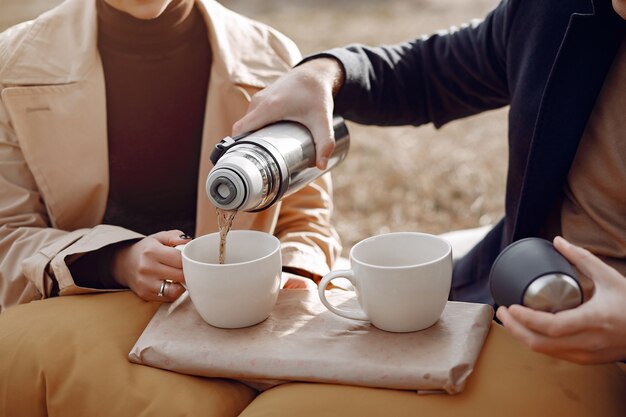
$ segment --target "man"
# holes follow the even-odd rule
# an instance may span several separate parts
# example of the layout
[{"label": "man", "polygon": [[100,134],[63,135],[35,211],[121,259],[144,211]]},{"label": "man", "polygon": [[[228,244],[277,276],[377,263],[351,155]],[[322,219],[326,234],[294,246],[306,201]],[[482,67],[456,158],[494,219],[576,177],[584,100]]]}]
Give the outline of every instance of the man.
[{"label": "man", "polygon": [[[450,299],[493,303],[488,286],[489,269],[499,252],[511,242],[533,235],[551,239],[562,234],[575,245],[557,238],[554,245],[597,286],[594,297],[578,309],[551,315],[517,306],[499,309],[498,316],[514,336],[537,350],[574,361],[588,363],[626,359],[626,319],[620,307],[626,299],[626,168],[625,118],[626,98],[626,21],[626,0],[591,0],[572,0],[564,2],[505,0],[481,22],[398,45],[376,48],[356,45],[315,55],[252,99],[248,114],[233,127],[235,134],[281,119],[297,120],[310,128],[316,140],[318,165],[323,168],[333,145],[330,117],[334,111],[360,123],[386,125],[433,123],[436,127],[462,117],[509,104],[509,168],[507,181],[505,217],[455,267]],[[598,258],[577,246],[588,247]],[[297,97],[289,92],[301,91]]]},{"label": "man", "polygon": [[[213,1],[195,3],[191,0],[71,0],[36,19],[9,29],[0,36],[0,217],[0,312],[11,305],[51,296],[128,288],[147,301],[173,301],[184,291],[181,256],[174,246],[189,241],[187,233],[199,235],[217,231],[217,216],[203,189],[211,165],[209,155],[216,142],[229,134],[232,123],[244,114],[250,96],[301,59],[294,44],[276,31],[232,13]],[[340,249],[338,237],[330,222],[332,206],[330,178],[325,177],[261,213],[239,213],[232,228],[263,230],[281,238],[285,273],[291,273],[287,286],[315,285],[308,278],[324,276]]]}]

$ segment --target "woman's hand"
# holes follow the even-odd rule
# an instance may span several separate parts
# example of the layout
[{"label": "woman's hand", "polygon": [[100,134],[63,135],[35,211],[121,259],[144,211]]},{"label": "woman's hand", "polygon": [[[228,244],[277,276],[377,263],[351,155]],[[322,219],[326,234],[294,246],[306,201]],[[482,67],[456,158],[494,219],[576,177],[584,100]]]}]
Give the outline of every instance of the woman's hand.
[{"label": "woman's hand", "polygon": [[[182,285],[184,281],[181,252],[173,247],[185,243],[191,239],[179,230],[170,230],[161,232],[148,236],[132,245],[126,246],[118,250],[113,257],[112,268],[113,277],[122,285],[129,288],[142,299],[149,301],[162,301],[171,302],[180,296],[185,291]],[[165,286],[163,296],[158,295],[164,280],[173,281]]]},{"label": "woman's hand", "polygon": [[271,85],[253,96],[247,114],[233,126],[233,136],[259,129],[269,124],[283,120],[297,121],[307,127],[311,132],[315,141],[317,166],[322,170],[326,168],[328,158],[334,149],[333,110],[333,96],[343,84],[343,70],[337,60],[330,58],[319,58],[307,62],[295,68],[284,75]]},{"label": "woman's hand", "polygon": [[281,283],[280,288],[287,289],[303,289],[316,290],[317,286],[315,282],[311,279],[291,273],[287,272],[283,272],[281,276]]},{"label": "woman's hand", "polygon": [[626,278],[617,271],[586,250],[571,244],[561,237],[557,237],[554,241],[555,248],[561,253],[583,274],[591,279],[595,285],[595,292],[589,301],[574,309],[562,311],[555,314],[537,311],[518,305],[498,308],[497,316],[514,337],[534,350],[559,358],[583,364],[604,363],[626,359]]}]

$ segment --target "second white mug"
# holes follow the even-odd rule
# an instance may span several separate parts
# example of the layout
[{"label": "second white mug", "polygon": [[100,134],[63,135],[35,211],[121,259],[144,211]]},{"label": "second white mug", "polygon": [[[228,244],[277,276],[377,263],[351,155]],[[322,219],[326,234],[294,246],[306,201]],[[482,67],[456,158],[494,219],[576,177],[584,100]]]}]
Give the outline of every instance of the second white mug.
[{"label": "second white mug", "polygon": [[[421,330],[431,326],[437,322],[447,302],[452,276],[452,248],[446,240],[433,235],[414,232],[397,232],[371,237],[356,244],[350,251],[351,270],[334,271],[324,276],[319,285],[319,296],[324,305],[333,313],[347,318],[368,321],[380,329],[392,332],[409,332]],[[341,277],[348,278],[355,288],[361,311],[351,311],[331,305],[325,297],[325,289],[332,280]]]}]

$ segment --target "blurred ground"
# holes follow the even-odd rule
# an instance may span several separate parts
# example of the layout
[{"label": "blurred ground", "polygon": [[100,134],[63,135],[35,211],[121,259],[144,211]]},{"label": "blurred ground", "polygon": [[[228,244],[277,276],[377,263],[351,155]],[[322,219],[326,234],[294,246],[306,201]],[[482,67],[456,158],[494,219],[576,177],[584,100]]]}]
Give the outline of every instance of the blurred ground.
[{"label": "blurred ground", "polygon": [[[503,198],[507,158],[506,139],[506,108],[448,124],[438,131],[430,126],[382,128],[349,124],[352,140],[350,155],[346,161],[334,170],[336,212],[334,220],[344,243],[344,255],[356,241],[371,235],[392,231],[419,231],[435,233],[487,224],[497,221],[503,212]],[[369,44],[394,43],[481,17],[497,4],[497,0],[222,0],[225,6],[273,26],[293,39],[305,54],[354,42]],[[0,30],[11,24],[32,17],[60,1],[56,0],[0,0]]]}]

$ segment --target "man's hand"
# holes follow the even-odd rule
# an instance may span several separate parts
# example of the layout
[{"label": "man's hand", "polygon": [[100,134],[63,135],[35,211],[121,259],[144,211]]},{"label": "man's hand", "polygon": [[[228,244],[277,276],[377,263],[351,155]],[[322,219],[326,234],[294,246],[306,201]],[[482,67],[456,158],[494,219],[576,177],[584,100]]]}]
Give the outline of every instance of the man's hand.
[{"label": "man's hand", "polygon": [[[142,299],[149,301],[162,301],[171,302],[180,296],[184,291],[183,285],[184,281],[181,252],[173,247],[190,241],[180,230],[171,230],[157,233],[149,236],[131,245],[123,247],[116,252],[113,258],[112,267],[113,277],[122,285],[129,288]],[[164,280],[169,280],[173,282],[167,286],[167,292],[161,297],[157,296]]]},{"label": "man's hand", "polygon": [[595,283],[595,292],[589,301],[574,309],[562,311],[555,314],[537,311],[518,305],[498,308],[497,316],[514,337],[534,350],[559,358],[583,364],[604,363],[626,359],[626,278],[586,250],[571,244],[558,236],[554,241],[555,248],[561,253],[583,274],[590,278]]},{"label": "man's hand", "polygon": [[322,170],[326,168],[328,159],[334,148],[334,134],[332,117],[334,105],[333,96],[339,89],[343,83],[343,71],[340,65],[336,60],[329,58],[322,58],[309,61],[295,68],[264,89],[253,96],[247,114],[233,126],[233,136],[259,129],[269,124],[283,120],[288,120],[301,123],[311,131],[315,142],[316,152],[316,165]]}]

